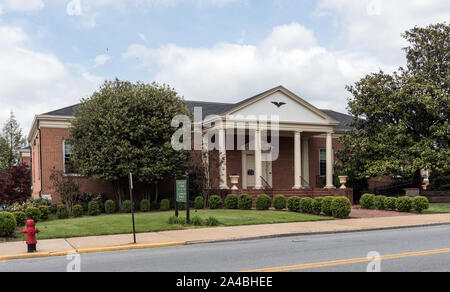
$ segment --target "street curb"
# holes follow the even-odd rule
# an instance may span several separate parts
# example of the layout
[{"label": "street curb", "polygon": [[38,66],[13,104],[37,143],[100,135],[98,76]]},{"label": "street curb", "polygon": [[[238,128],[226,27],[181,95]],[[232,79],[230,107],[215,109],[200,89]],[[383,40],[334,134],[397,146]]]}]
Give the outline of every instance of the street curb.
[{"label": "street curb", "polygon": [[248,241],[266,239],[272,239],[279,238],[300,236],[315,235],[343,234],[344,233],[354,233],[375,231],[392,230],[407,229],[425,227],[441,226],[450,225],[450,222],[444,222],[442,223],[435,223],[414,225],[400,226],[385,227],[373,228],[369,228],[350,230],[320,231],[322,232],[301,232],[297,233],[277,234],[261,236],[250,237],[219,240],[192,241],[187,241],[186,245],[204,244],[213,243],[222,243],[231,242]]},{"label": "street curb", "polygon": [[163,247],[174,246],[186,245],[188,242],[172,242],[168,243],[148,244],[125,245],[123,246],[107,247],[103,248],[81,249],[75,249],[70,251],[54,252],[48,252],[42,253],[42,252],[27,254],[22,254],[0,257],[0,261],[16,260],[21,259],[43,258],[48,257],[64,256],[72,254],[80,254],[100,252],[114,251],[131,250],[142,249]]}]

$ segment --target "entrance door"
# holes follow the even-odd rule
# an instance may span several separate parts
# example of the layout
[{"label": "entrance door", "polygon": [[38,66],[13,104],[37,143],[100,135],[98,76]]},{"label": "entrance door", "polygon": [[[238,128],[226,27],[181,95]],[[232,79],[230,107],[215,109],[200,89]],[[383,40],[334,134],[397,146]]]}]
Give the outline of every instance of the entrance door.
[{"label": "entrance door", "polygon": [[255,187],[256,180],[255,173],[255,155],[253,154],[247,154],[246,157],[246,166],[247,182],[247,186],[249,189]]},{"label": "entrance door", "polygon": [[272,162],[262,162],[262,176],[267,183],[272,187],[273,187],[272,180]]}]

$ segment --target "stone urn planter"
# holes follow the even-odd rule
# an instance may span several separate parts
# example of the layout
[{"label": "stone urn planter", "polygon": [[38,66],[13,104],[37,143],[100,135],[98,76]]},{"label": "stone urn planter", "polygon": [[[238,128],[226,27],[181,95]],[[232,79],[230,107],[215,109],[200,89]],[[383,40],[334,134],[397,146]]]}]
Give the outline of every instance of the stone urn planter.
[{"label": "stone urn planter", "polygon": [[339,179],[341,186],[340,188],[342,189],[346,189],[347,188],[346,185],[348,178],[348,176],[339,176]]},{"label": "stone urn planter", "polygon": [[239,189],[237,185],[239,184],[239,182],[240,176],[238,175],[231,175],[230,178],[232,186],[231,190],[234,191],[240,190]]}]

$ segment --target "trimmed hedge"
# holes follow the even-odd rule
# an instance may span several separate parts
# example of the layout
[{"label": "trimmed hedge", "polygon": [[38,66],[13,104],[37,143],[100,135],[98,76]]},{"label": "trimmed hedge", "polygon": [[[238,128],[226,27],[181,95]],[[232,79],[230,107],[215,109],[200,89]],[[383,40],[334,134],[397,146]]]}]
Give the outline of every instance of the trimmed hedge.
[{"label": "trimmed hedge", "polygon": [[21,227],[24,226],[25,226],[27,219],[28,219],[26,214],[23,212],[19,211],[14,213],[13,214],[16,220],[17,226]]},{"label": "trimmed hedge", "polygon": [[295,212],[299,211],[300,207],[300,198],[297,196],[293,196],[295,197],[290,197],[287,201],[287,206],[290,212]]},{"label": "trimmed hedge", "polygon": [[379,210],[384,210],[386,209],[385,202],[386,197],[384,196],[376,196],[374,200],[374,206]]},{"label": "trimmed hedge", "polygon": [[322,212],[322,206],[323,198],[317,198],[313,200],[312,205],[312,214],[316,215],[320,215]]},{"label": "trimmed hedge", "polygon": [[88,214],[91,216],[97,216],[101,214],[101,211],[99,203],[96,201],[92,201],[88,203]]},{"label": "trimmed hedge", "polygon": [[395,211],[396,209],[397,200],[399,200],[395,197],[386,197],[384,201],[384,206],[386,210],[390,210]]},{"label": "trimmed hedge", "polygon": [[111,214],[115,213],[117,209],[116,207],[116,203],[112,200],[107,200],[105,203],[105,213],[107,214]]},{"label": "trimmed hedge", "polygon": [[220,209],[222,208],[223,204],[222,198],[217,195],[214,195],[209,198],[209,208],[213,210]]},{"label": "trimmed hedge", "polygon": [[66,206],[64,205],[58,205],[56,215],[58,219],[67,219],[69,217],[69,213]]},{"label": "trimmed hedge", "polygon": [[281,195],[276,195],[278,196],[275,196],[273,201],[273,205],[276,210],[282,210],[286,208],[287,204],[287,200],[285,196]]},{"label": "trimmed hedge", "polygon": [[237,195],[233,194],[229,194],[226,198],[224,204],[226,209],[238,209],[238,200],[239,200]]},{"label": "trimmed hedge", "polygon": [[17,227],[17,223],[14,215],[8,212],[0,212],[0,237],[8,237],[14,234],[16,227]]},{"label": "trimmed hedge", "polygon": [[253,201],[251,196],[247,194],[242,194],[239,196],[238,203],[238,208],[242,210],[251,210],[252,208]]},{"label": "trimmed hedge", "polygon": [[272,200],[269,196],[265,194],[262,194],[257,197],[255,202],[257,211],[258,210],[269,210],[272,204]]},{"label": "trimmed hedge", "polygon": [[81,217],[83,216],[83,212],[84,210],[82,206],[83,205],[75,205],[72,209],[72,213],[73,217]]},{"label": "trimmed hedge", "polygon": [[163,199],[160,204],[160,210],[162,211],[166,211],[170,210],[170,201],[167,199]]},{"label": "trimmed hedge", "polygon": [[148,200],[142,200],[140,203],[140,211],[143,212],[149,212],[150,210],[150,201]]},{"label": "trimmed hedge", "polygon": [[412,208],[412,200],[410,197],[404,196],[399,198],[398,199],[396,203],[396,207],[399,212],[410,212]]},{"label": "trimmed hedge", "polygon": [[335,198],[336,197],[329,196],[327,197],[325,197],[322,201],[322,212],[327,216],[332,216],[332,211],[331,206]]},{"label": "trimmed hedge", "polygon": [[28,218],[33,220],[37,223],[40,219],[41,214],[39,209],[34,207],[28,207],[25,212]]},{"label": "trimmed hedge", "polygon": [[131,201],[129,200],[125,200],[123,203],[123,211],[126,213],[131,213],[131,206],[132,208]]},{"label": "trimmed hedge", "polygon": [[43,206],[39,206],[39,208],[38,208],[40,212],[40,220],[43,221],[48,220],[50,212],[49,209],[49,207],[47,206],[41,205]]},{"label": "trimmed hedge", "polygon": [[338,197],[333,200],[331,205],[332,215],[333,217],[341,219],[347,218],[350,215],[351,211],[351,203],[349,199],[345,197]]},{"label": "trimmed hedge", "polygon": [[302,198],[299,203],[299,208],[302,213],[311,214],[313,213],[313,199],[311,198]]},{"label": "trimmed hedge", "polygon": [[366,209],[373,209],[375,206],[375,198],[376,196],[372,194],[365,194],[361,197],[360,202],[361,208]]},{"label": "trimmed hedge", "polygon": [[202,210],[200,209],[204,209],[204,198],[201,196],[197,196],[195,199],[194,203],[195,207],[195,209]]},{"label": "trimmed hedge", "polygon": [[421,213],[425,210],[429,209],[430,205],[428,200],[426,197],[422,196],[416,196],[418,197],[414,197],[412,201],[412,208],[418,212]]}]

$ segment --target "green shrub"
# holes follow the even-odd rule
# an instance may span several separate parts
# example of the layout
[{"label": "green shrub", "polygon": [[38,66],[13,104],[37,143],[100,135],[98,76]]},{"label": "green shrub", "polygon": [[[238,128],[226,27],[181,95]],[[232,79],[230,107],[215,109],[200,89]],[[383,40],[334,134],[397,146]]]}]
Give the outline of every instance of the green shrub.
[{"label": "green shrub", "polygon": [[105,213],[107,214],[111,214],[115,213],[117,209],[116,206],[115,202],[112,200],[107,200],[105,203]]},{"label": "green shrub", "polygon": [[141,209],[141,202],[139,201],[134,201],[134,212],[139,212]]},{"label": "green shrub", "polygon": [[258,210],[269,210],[269,209],[272,205],[272,200],[269,196],[265,194],[262,194],[257,197],[255,202],[257,211]]},{"label": "green shrub", "polygon": [[151,203],[150,207],[152,211],[156,210],[160,210],[160,204],[156,199],[155,201]]},{"label": "green shrub", "polygon": [[206,223],[207,226],[219,226],[220,224],[219,220],[217,218],[210,216],[212,217],[207,218]]},{"label": "green shrub", "polygon": [[418,197],[414,197],[412,201],[412,208],[418,212],[421,213],[425,210],[429,209],[430,205],[428,200],[426,197],[422,196],[416,196]]},{"label": "green shrub", "polygon": [[312,214],[316,215],[320,215],[322,211],[322,206],[323,198],[317,198],[313,200],[312,205]]},{"label": "green shrub", "polygon": [[197,196],[194,203],[195,209],[202,210],[200,209],[204,209],[204,198],[201,196]]},{"label": "green shrub", "polygon": [[190,224],[194,226],[201,226],[203,225],[203,221],[201,217],[197,216],[193,216],[190,221]]},{"label": "green shrub", "polygon": [[66,206],[64,205],[58,205],[56,215],[58,219],[67,219],[69,217],[69,213]]},{"label": "green shrub", "polygon": [[290,212],[295,212],[299,211],[300,207],[300,198],[297,196],[293,196],[295,197],[290,197],[287,201],[287,206]]},{"label": "green shrub", "polygon": [[300,210],[302,213],[311,214],[313,213],[313,209],[312,207],[313,203],[313,199],[309,198],[302,198],[299,203],[299,206]]},{"label": "green shrub", "polygon": [[210,209],[214,210],[219,209],[221,209],[223,205],[223,201],[222,200],[219,196],[215,195],[214,195],[209,198],[209,205]]},{"label": "green shrub", "polygon": [[51,214],[56,214],[57,210],[57,205],[53,204],[49,207],[49,210]]},{"label": "green shrub", "polygon": [[163,199],[160,204],[160,210],[163,211],[168,211],[170,208],[170,201],[167,199]]},{"label": "green shrub", "polygon": [[92,201],[88,203],[88,215],[91,216],[97,216],[101,214],[101,211],[99,203],[96,201]]},{"label": "green shrub", "polygon": [[253,201],[251,196],[247,194],[242,194],[239,196],[238,203],[238,208],[241,210],[251,210],[252,208]]},{"label": "green shrub", "polygon": [[41,214],[40,213],[39,209],[34,207],[28,207],[25,212],[28,218],[34,220],[36,222],[38,222],[40,219]]},{"label": "green shrub", "polygon": [[286,208],[287,204],[287,199],[282,195],[279,195],[275,196],[273,201],[273,205],[276,210],[282,210]]},{"label": "green shrub", "polygon": [[331,205],[332,215],[333,217],[341,219],[347,218],[350,215],[351,211],[351,203],[349,199],[345,197],[338,197],[333,200]]},{"label": "green shrub", "polygon": [[325,197],[322,202],[322,212],[327,216],[332,216],[332,211],[331,207],[333,202],[335,198],[336,197],[330,196],[326,197]]},{"label": "green shrub", "polygon": [[40,220],[44,221],[47,220],[48,220],[50,212],[49,209],[49,207],[45,205],[43,205],[38,208],[40,212]]},{"label": "green shrub", "polygon": [[186,223],[186,218],[182,217],[171,216],[168,221],[169,224],[174,225],[185,225]]},{"label": "green shrub", "polygon": [[140,204],[140,210],[143,212],[149,212],[150,210],[150,201],[148,200],[142,200]]},{"label": "green shrub", "polygon": [[75,205],[72,209],[72,213],[73,217],[78,218],[78,217],[82,217],[83,215],[84,210],[82,206],[83,205]]},{"label": "green shrub", "polygon": [[397,198],[395,197],[386,197],[384,202],[384,206],[386,210],[396,210]]},{"label": "green shrub", "polygon": [[376,196],[374,200],[374,205],[376,209],[380,210],[384,210],[386,209],[385,202],[386,197],[384,196]]},{"label": "green shrub", "polygon": [[229,194],[226,198],[224,202],[225,208],[228,209],[238,209],[238,196],[234,194]]},{"label": "green shrub", "polygon": [[126,213],[131,213],[131,201],[129,200],[125,200],[123,203],[123,211]]},{"label": "green shrub", "polygon": [[180,211],[186,210],[186,203],[184,202],[177,202],[178,210],[182,210]]},{"label": "green shrub", "polygon": [[178,220],[178,217],[174,216],[170,216],[172,217],[169,217],[168,222],[168,224],[173,225],[177,224]]},{"label": "green shrub", "polygon": [[375,195],[371,194],[365,194],[361,197],[360,202],[360,204],[362,209],[373,209],[375,206]]},{"label": "green shrub", "polygon": [[8,212],[0,212],[0,237],[8,237],[14,234],[15,230],[17,226],[17,223],[15,218],[14,215]]},{"label": "green shrub", "polygon": [[25,226],[27,219],[28,219],[26,214],[23,212],[19,211],[14,213],[13,214],[16,220],[17,226],[21,227],[24,226]]},{"label": "green shrub", "polygon": [[396,205],[397,210],[400,212],[410,212],[412,208],[412,200],[410,197],[404,196],[399,198],[398,199]]}]

